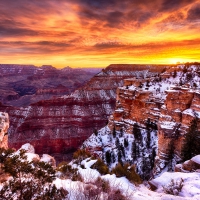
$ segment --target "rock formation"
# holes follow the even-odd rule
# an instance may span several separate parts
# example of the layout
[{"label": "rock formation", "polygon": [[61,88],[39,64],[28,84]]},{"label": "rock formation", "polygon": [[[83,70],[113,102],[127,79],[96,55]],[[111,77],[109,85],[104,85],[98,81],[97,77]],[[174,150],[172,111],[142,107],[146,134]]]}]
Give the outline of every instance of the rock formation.
[{"label": "rock formation", "polygon": [[57,69],[51,66],[46,66],[36,67],[32,65],[12,65],[0,64],[0,102],[6,105],[17,106],[27,106],[38,101],[52,98],[54,96],[59,96],[69,94],[78,88],[84,85],[86,81],[93,77],[98,71],[92,69],[87,71],[80,69],[73,69],[68,67],[61,69]]},{"label": "rock formation", "polygon": [[181,164],[177,164],[175,167],[175,172],[186,172],[184,173],[193,172],[200,172],[200,155],[197,155],[193,157],[189,160],[188,160]]},{"label": "rock formation", "polygon": [[1,107],[1,110],[5,110],[9,113],[11,124],[9,131],[9,143],[10,147],[18,148],[23,144],[29,142],[35,147],[36,153],[42,154],[47,153],[52,155],[59,159],[68,159],[67,154],[71,151],[73,151],[79,147],[85,139],[87,139],[95,129],[99,129],[107,124],[107,119],[113,111],[115,106],[116,88],[123,85],[123,79],[134,77],[140,78],[156,76],[162,72],[167,66],[157,66],[135,65],[111,65],[92,78],[87,84],[70,95],[38,102],[26,107],[19,108],[7,107]]},{"label": "rock formation", "polygon": [[9,118],[7,113],[1,112],[0,113],[0,148],[6,148],[7,150],[8,146],[8,134],[9,122]]},{"label": "rock formation", "polygon": [[[200,66],[193,65],[185,69],[185,66],[180,65],[180,66],[168,68],[160,77],[155,77],[139,79],[134,78],[125,80],[123,87],[119,87],[117,91],[116,106],[114,113],[109,119],[108,125],[97,133],[92,135],[89,139],[85,141],[83,146],[92,152],[101,156],[106,162],[106,152],[109,151],[111,155],[115,157],[112,166],[119,161],[119,156],[123,163],[124,162],[129,162],[136,165],[139,174],[146,178],[153,174],[155,176],[161,173],[165,170],[172,170],[174,167],[176,162],[181,160],[181,153],[184,140],[192,120],[195,119],[199,122],[200,118],[200,95],[199,91],[200,83],[200,79],[199,72]],[[123,157],[119,152],[123,152],[123,148],[116,144],[117,139],[126,150]],[[128,139],[129,147],[125,148],[125,144],[124,141]],[[177,71],[177,75],[175,76],[173,71]]]}]

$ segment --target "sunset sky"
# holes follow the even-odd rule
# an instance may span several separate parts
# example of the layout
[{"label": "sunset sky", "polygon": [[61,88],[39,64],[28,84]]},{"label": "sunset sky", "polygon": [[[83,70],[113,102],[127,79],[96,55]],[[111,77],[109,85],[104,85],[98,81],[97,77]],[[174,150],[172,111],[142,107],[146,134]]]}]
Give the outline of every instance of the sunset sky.
[{"label": "sunset sky", "polygon": [[74,67],[104,67],[112,63],[166,63],[187,62],[200,61],[200,0],[0,0],[0,63],[17,64],[31,64],[38,65],[49,64],[59,68],[67,66]]}]

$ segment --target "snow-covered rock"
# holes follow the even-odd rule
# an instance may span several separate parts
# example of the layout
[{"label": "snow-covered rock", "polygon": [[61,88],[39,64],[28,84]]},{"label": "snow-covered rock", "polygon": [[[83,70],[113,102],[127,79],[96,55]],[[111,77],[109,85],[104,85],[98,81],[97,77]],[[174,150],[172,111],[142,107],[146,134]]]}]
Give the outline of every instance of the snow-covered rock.
[{"label": "snow-covered rock", "polygon": [[41,161],[51,164],[53,167],[56,167],[56,163],[55,158],[47,154],[43,154],[40,160]]},{"label": "snow-covered rock", "polygon": [[20,149],[18,150],[22,149],[26,151],[28,153],[33,153],[34,154],[35,153],[35,149],[34,148],[30,143],[25,143],[27,144],[22,145]]},{"label": "snow-covered rock", "polygon": [[[155,190],[160,193],[166,192],[165,189],[166,188],[172,189],[173,190],[171,191],[175,193],[178,191],[173,191],[174,190],[176,190],[176,184],[180,186],[182,188],[178,194],[177,193],[178,196],[187,197],[196,197],[197,199],[200,198],[200,173],[191,173],[171,172],[165,172],[159,177],[150,181],[149,181],[151,188],[151,189]],[[182,182],[182,186],[179,185],[180,182]]]}]

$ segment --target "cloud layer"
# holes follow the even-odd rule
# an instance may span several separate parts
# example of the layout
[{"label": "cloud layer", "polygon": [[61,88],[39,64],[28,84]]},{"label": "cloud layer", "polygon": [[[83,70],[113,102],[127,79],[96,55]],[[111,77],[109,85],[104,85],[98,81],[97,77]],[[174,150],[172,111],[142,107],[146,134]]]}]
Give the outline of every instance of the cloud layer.
[{"label": "cloud layer", "polygon": [[99,66],[105,66],[111,63],[164,63],[178,61],[200,61],[200,51],[199,47],[200,37],[199,33],[200,17],[200,4],[199,0],[156,0],[152,1],[146,0],[69,0],[44,0],[40,1],[18,0],[0,0],[0,57],[1,63],[29,63],[41,65],[42,64],[52,64],[58,67],[63,67],[69,65],[74,67]]}]

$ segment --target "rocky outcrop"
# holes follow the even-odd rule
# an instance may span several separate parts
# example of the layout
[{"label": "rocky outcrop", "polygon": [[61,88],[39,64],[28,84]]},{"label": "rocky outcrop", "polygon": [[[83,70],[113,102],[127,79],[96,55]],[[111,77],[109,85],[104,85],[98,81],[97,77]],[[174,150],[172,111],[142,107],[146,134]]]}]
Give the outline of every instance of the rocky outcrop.
[{"label": "rocky outcrop", "polygon": [[12,147],[18,148],[23,144],[27,142],[31,143],[35,147],[36,153],[42,154],[47,153],[52,155],[59,159],[67,159],[69,152],[73,151],[81,145],[84,140],[90,136],[95,129],[99,129],[107,124],[108,117],[110,116],[113,111],[115,106],[116,88],[123,85],[123,79],[134,77],[138,78],[156,76],[166,67],[164,66],[153,66],[151,69],[149,66],[127,65],[111,65],[92,78],[87,84],[70,95],[39,102],[31,105],[30,106],[17,109],[12,107],[7,107],[6,109],[10,116],[11,124],[9,132],[9,145]]},{"label": "rocky outcrop", "polygon": [[177,164],[175,167],[175,172],[186,172],[184,173],[193,172],[200,172],[200,155],[198,155],[194,157],[189,160],[188,160],[181,164]]},{"label": "rocky outcrop", "polygon": [[57,69],[51,66],[44,66],[38,67],[31,65],[12,65],[0,64],[0,101],[6,105],[17,106],[27,106],[33,103],[37,102],[41,100],[46,100],[51,98],[54,96],[59,96],[69,94],[74,91],[78,88],[82,86],[99,71],[91,69],[87,71],[80,69],[73,69],[68,67],[61,69]]},{"label": "rocky outcrop", "polygon": [[[170,68],[163,74],[159,77],[155,77],[139,79],[135,78],[124,80],[124,86],[117,89],[116,107],[114,112],[109,119],[108,125],[97,133],[93,135],[85,142],[83,146],[92,152],[102,156],[102,158],[106,158],[106,150],[111,152],[118,151],[115,155],[115,162],[119,159],[119,155],[120,150],[115,143],[117,140],[112,136],[108,136],[118,133],[119,140],[123,142],[125,139],[130,138],[132,153],[129,146],[128,155],[124,154],[123,162],[129,162],[136,165],[137,170],[140,175],[145,175],[148,179],[148,174],[156,176],[164,171],[173,170],[176,162],[181,160],[181,154],[182,148],[187,132],[192,120],[195,119],[199,122],[200,118],[200,101],[199,84],[200,78],[198,73],[199,69],[199,66],[191,66],[185,71],[185,66],[178,66],[175,68]],[[110,147],[105,139],[106,136],[115,141]],[[176,70],[178,74],[174,77],[174,71]],[[96,146],[101,152],[96,151]],[[154,163],[152,166],[152,160]],[[148,170],[145,170],[150,166]],[[194,81],[196,85],[194,86]],[[126,135],[128,134],[132,137]]]},{"label": "rocky outcrop", "polygon": [[156,162],[155,174],[158,173],[158,174],[166,167],[166,163],[168,163],[169,159],[169,152],[173,145],[174,159],[177,161],[181,160],[181,154],[182,148],[188,129],[191,123],[195,118],[199,123],[200,118],[199,105],[200,107],[199,101],[200,96],[199,91],[195,89],[187,88],[184,86],[182,87],[173,87],[169,90],[166,91],[167,96],[165,101],[160,111],[161,112],[158,123],[158,156]]},{"label": "rocky outcrop", "polygon": [[[176,68],[181,74],[179,81],[176,77],[169,77],[157,84],[154,79],[145,79],[141,80],[137,79],[133,79],[125,80],[125,86],[118,89],[118,93],[116,109],[109,123],[109,127],[113,130],[113,123],[118,129],[125,128],[127,133],[132,133],[133,128],[132,127],[133,121],[139,124],[141,128],[145,128],[147,126],[147,122],[157,124],[158,132],[157,130],[158,140],[157,146],[158,150],[156,160],[155,159],[154,175],[160,174],[169,163],[169,161],[172,162],[171,170],[173,169],[176,162],[181,160],[181,152],[185,137],[192,121],[195,119],[199,122],[200,118],[200,95],[199,90],[194,87],[192,82],[193,78],[198,82],[199,78],[198,73],[198,68],[192,71],[192,69],[196,67],[192,66],[188,71],[193,72],[193,77],[189,80],[185,79],[185,84],[181,86],[178,86],[178,82],[185,77],[188,77],[188,72],[186,74],[181,72],[180,68]],[[170,149],[173,148],[173,158],[169,158],[171,155]],[[158,90],[162,94],[158,96]],[[177,87],[172,85],[176,83]],[[172,69],[168,70],[172,72]],[[166,70],[165,74],[167,74]],[[173,159],[173,161],[169,160]]]},{"label": "rocky outcrop", "polygon": [[1,112],[0,113],[0,148],[4,148],[7,149],[8,147],[8,134],[9,122],[9,118],[7,113]]},{"label": "rocky outcrop", "polygon": [[17,149],[19,150],[15,153],[19,153],[21,150],[25,150],[26,151],[25,154],[27,157],[28,161],[39,161],[48,163],[54,167],[56,167],[56,163],[55,159],[51,156],[47,154],[43,154],[40,159],[40,156],[37,154],[35,154],[35,150],[33,146],[29,143],[25,143],[27,144],[22,145],[20,149]]}]

